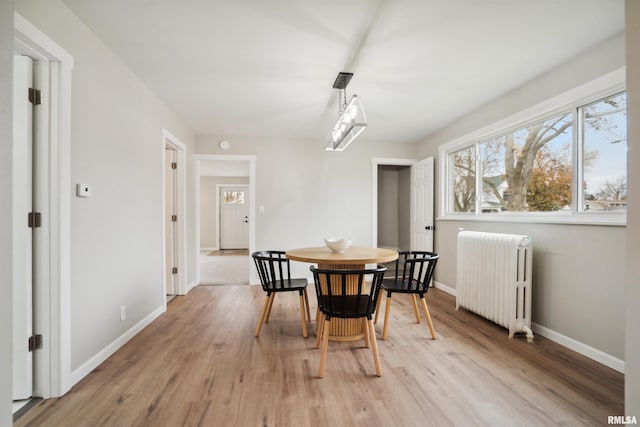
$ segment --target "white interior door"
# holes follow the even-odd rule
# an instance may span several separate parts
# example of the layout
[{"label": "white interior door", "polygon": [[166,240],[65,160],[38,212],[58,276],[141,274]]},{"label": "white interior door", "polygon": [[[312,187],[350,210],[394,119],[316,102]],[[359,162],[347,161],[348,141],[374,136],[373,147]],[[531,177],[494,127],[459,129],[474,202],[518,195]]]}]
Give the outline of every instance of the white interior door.
[{"label": "white interior door", "polygon": [[33,65],[29,57],[14,55],[14,69],[13,110],[14,114],[13,133],[13,189],[12,193],[13,213],[12,241],[13,251],[13,400],[20,400],[31,398],[33,391],[33,353],[29,351],[28,342],[33,333],[32,292],[33,278],[32,274],[33,256],[33,234],[28,222],[28,215],[32,211],[33,201],[32,195],[33,157],[33,107],[29,100],[29,88],[33,86]]},{"label": "white interior door", "polygon": [[249,188],[246,186],[234,186],[232,187],[221,187],[219,196],[220,216],[220,249],[245,249],[249,247]]},{"label": "white interior door", "polygon": [[165,271],[166,279],[166,295],[172,295],[176,294],[177,271],[173,268],[177,266],[176,247],[176,228],[177,224],[176,211],[176,169],[172,167],[176,162],[176,151],[168,148],[165,151],[165,224],[166,246],[165,250],[166,262],[165,260],[166,267]]},{"label": "white interior door", "polygon": [[411,213],[410,223],[411,245],[411,250],[429,251],[433,251],[433,234],[435,229],[433,215],[434,192],[433,188],[434,172],[434,160],[432,156],[416,163],[411,166],[411,193],[410,197]]}]

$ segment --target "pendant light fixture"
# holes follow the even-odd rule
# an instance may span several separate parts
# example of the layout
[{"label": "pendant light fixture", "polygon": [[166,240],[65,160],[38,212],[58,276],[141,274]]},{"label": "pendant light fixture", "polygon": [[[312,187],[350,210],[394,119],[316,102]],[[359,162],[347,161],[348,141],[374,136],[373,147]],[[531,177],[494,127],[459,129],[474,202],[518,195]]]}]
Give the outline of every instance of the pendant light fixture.
[{"label": "pendant light fixture", "polygon": [[339,72],[333,84],[333,88],[339,90],[339,104],[338,119],[328,137],[328,142],[325,148],[328,151],[342,151],[359,135],[364,131],[367,125],[365,113],[362,104],[355,93],[347,104],[346,88],[354,73]]}]

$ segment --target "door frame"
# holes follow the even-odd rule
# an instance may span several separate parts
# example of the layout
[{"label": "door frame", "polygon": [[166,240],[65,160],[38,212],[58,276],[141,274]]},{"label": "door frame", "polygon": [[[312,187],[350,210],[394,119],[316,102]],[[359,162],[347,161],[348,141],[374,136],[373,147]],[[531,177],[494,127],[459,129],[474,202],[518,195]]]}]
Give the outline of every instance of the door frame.
[{"label": "door frame", "polygon": [[377,247],[378,233],[378,166],[411,166],[418,161],[417,159],[399,158],[372,158],[372,210],[372,230],[371,237],[372,235],[371,243],[372,247]]},{"label": "door frame", "polygon": [[[222,188],[228,187],[249,188],[250,192],[249,184],[216,184],[216,191],[217,199],[215,216],[216,218],[216,227],[217,245],[217,249],[222,249],[221,244],[222,239],[220,226],[221,206],[221,192]],[[251,211],[251,206],[249,206],[249,211]]]},{"label": "door frame", "polygon": [[14,401],[24,401],[33,397],[34,369],[35,352],[29,350],[25,344],[34,333],[33,293],[34,283],[38,276],[34,274],[34,264],[38,258],[35,254],[40,245],[38,241],[49,227],[31,227],[24,220],[26,212],[42,212],[34,202],[39,196],[37,192],[39,175],[42,169],[39,165],[41,160],[38,156],[39,143],[33,131],[37,129],[39,110],[27,99],[28,88],[41,89],[35,78],[37,73],[33,59],[28,56],[13,54],[13,77],[12,85],[14,97],[13,102],[13,158],[11,211],[13,212],[12,249],[13,256],[12,307],[13,315],[12,322],[13,363],[12,367],[13,381],[12,393]]},{"label": "door frame", "polygon": [[36,250],[40,256],[34,265],[34,274],[44,279],[34,281],[34,330],[44,336],[43,348],[34,354],[34,396],[46,398],[61,396],[69,390],[73,384],[71,365],[71,320],[70,233],[71,217],[70,213],[71,197],[70,155],[71,115],[71,75],[74,64],[73,57],[41,31],[16,12],[14,16],[14,53],[29,56],[36,61],[37,77],[48,91],[39,113],[48,117],[38,132],[38,147],[45,161],[37,165],[41,170],[45,186],[40,182],[34,183],[41,186],[35,203],[42,208],[44,229]]},{"label": "door frame", "polygon": [[[195,231],[196,241],[194,259],[199,260],[201,248],[200,239],[200,175],[201,163],[212,160],[221,161],[249,161],[249,189],[250,193],[249,198],[249,253],[255,252],[256,216],[256,207],[255,203],[256,197],[256,155],[227,155],[205,154],[194,154],[195,170],[194,178],[195,198]],[[259,283],[255,268],[252,268],[253,262],[249,256],[249,283],[250,285]],[[196,283],[200,283],[200,263],[196,261]]]},{"label": "door frame", "polygon": [[162,207],[161,211],[162,217],[162,235],[163,259],[162,266],[163,270],[162,291],[163,304],[166,310],[167,299],[166,290],[166,253],[167,247],[166,224],[167,219],[165,214],[166,192],[166,150],[169,149],[176,151],[176,161],[177,165],[174,197],[176,201],[176,213],[177,217],[176,226],[176,232],[174,244],[177,253],[176,260],[178,272],[176,276],[176,285],[174,290],[176,295],[185,295],[188,291],[186,283],[186,265],[187,251],[186,238],[187,234],[186,225],[186,156],[187,146],[170,132],[164,128],[162,131],[163,136],[161,148],[162,152]]}]

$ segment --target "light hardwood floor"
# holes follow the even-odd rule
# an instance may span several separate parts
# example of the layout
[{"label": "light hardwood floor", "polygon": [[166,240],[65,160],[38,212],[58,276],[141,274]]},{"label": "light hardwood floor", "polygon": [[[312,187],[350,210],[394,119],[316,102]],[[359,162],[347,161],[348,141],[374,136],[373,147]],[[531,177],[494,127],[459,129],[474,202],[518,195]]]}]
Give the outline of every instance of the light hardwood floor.
[{"label": "light hardwood floor", "polygon": [[[197,287],[186,296],[174,298],[165,314],[145,329],[63,397],[44,401],[20,418],[15,426],[372,426],[606,426],[608,415],[623,415],[623,375],[540,337],[530,344],[524,338],[508,339],[507,331],[469,312],[455,310],[454,298],[434,288],[427,296],[438,339],[431,341],[426,323],[416,324],[409,297],[393,296],[388,340],[378,340],[383,377],[376,377],[371,352],[361,341],[348,343],[330,342],[324,378],[317,378],[320,354],[312,334],[305,340],[300,333],[298,295],[277,295],[269,323],[264,325],[260,338],[254,338],[254,329],[264,296],[261,287],[235,286]],[[375,329],[380,338],[382,324],[380,320]]]}]

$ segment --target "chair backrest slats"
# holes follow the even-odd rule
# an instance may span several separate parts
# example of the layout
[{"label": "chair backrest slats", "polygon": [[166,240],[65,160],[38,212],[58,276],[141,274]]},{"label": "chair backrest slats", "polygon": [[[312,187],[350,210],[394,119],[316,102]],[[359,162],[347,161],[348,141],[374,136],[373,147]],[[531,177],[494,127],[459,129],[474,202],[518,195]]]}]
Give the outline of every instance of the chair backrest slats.
[{"label": "chair backrest slats", "polygon": [[290,263],[284,251],[270,250],[272,251],[259,251],[252,254],[263,290],[267,292],[283,288],[285,283],[290,281],[291,277],[290,272]]},{"label": "chair backrest slats", "polygon": [[396,268],[394,279],[403,285],[407,290],[414,291],[421,294],[426,293],[433,277],[433,273],[437,262],[440,256],[434,252],[422,251],[401,251],[395,262]]},{"label": "chair backrest slats", "polygon": [[370,317],[375,309],[380,288],[386,267],[381,267],[370,269],[318,269],[313,266],[310,268],[313,273],[319,309],[329,318],[333,317],[350,318]]}]

